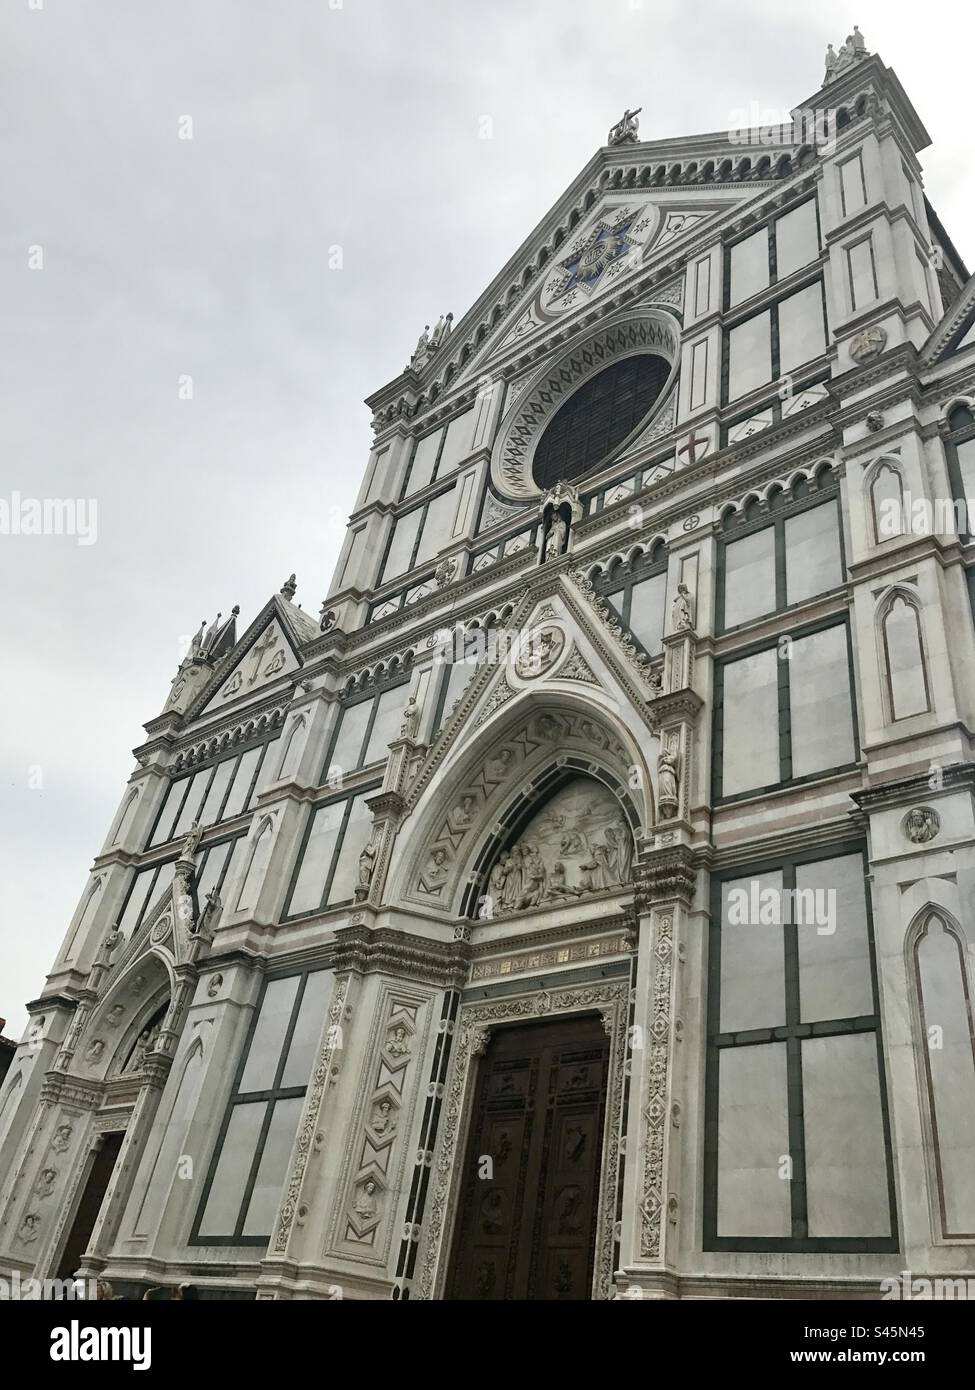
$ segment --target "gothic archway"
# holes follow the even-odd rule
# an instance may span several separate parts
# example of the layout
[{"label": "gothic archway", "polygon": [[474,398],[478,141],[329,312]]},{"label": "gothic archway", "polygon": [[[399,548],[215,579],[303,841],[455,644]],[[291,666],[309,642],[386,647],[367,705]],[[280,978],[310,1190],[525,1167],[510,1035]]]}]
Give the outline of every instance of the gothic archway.
[{"label": "gothic archway", "polygon": [[404,823],[385,889],[387,899],[414,903],[458,917],[475,915],[477,900],[498,855],[554,793],[572,777],[590,777],[614,803],[618,824],[628,828],[635,848],[642,827],[653,825],[654,799],[648,757],[631,731],[594,698],[581,699],[559,692],[531,693],[512,703],[510,715],[469,739],[423,788],[410,819]]}]

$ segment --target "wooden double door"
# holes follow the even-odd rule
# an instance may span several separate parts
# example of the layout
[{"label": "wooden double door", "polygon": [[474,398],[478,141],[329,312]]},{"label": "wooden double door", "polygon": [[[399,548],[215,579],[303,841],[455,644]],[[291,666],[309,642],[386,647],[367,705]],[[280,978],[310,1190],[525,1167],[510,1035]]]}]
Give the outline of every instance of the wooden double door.
[{"label": "wooden double door", "polygon": [[501,1028],[494,1033],[479,1064],[446,1297],[476,1300],[584,1300],[591,1297],[610,1044],[599,1017],[569,1016],[548,1022]]}]

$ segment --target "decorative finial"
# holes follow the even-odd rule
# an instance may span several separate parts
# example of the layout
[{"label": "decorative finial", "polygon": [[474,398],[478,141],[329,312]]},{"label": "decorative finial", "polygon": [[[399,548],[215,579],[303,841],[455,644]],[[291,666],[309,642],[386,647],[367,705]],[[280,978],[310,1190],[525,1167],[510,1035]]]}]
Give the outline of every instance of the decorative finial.
[{"label": "decorative finial", "polygon": [[639,122],[637,118],[643,108],[637,108],[633,110],[626,109],[621,119],[610,129],[606,143],[612,146],[638,142]]},{"label": "decorative finial", "polygon": [[832,44],[828,44],[825,59],[825,67],[824,86],[854,63],[869,56],[863,36],[858,26],[854,24],[852,34],[848,35],[838,52],[834,51]]},{"label": "decorative finial", "polygon": [[281,588],[280,593],[289,601],[293,600],[297,588],[296,577],[295,573],[292,573]]}]

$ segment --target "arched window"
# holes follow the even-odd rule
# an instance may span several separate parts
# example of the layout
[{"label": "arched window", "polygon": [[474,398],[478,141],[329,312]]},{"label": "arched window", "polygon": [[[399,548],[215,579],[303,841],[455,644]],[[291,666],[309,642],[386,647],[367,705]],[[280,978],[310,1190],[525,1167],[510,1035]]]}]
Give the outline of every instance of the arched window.
[{"label": "arched window", "polygon": [[915,1042],[921,1089],[926,1099],[931,1142],[923,1148],[932,1168],[943,1239],[975,1238],[975,1191],[971,1183],[972,1134],[975,1130],[975,1021],[963,939],[960,930],[939,913],[932,912],[923,918],[908,954],[919,1024]]},{"label": "arched window", "polygon": [[260,886],[263,880],[269,857],[274,823],[272,817],[266,816],[263,821],[253,844],[247,868],[235,907],[236,912],[252,908],[256,902]]},{"label": "arched window", "polygon": [[909,717],[927,711],[930,706],[918,608],[901,593],[897,593],[888,603],[881,622],[891,718],[895,720]]},{"label": "arched window", "polygon": [[904,500],[902,479],[898,470],[885,461],[874,472],[870,485],[870,497],[875,543],[880,544],[904,533]]},{"label": "arched window", "polygon": [[295,739],[299,732],[304,728],[306,723],[305,716],[301,715],[294,720],[284,740],[285,746],[281,764],[278,774],[278,780],[293,776],[297,769],[304,743]]}]

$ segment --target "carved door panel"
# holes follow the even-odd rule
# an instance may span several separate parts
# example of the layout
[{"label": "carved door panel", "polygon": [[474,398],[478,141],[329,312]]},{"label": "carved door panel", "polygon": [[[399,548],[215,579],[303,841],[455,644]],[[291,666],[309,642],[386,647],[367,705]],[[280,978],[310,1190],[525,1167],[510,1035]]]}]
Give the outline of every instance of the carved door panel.
[{"label": "carved door panel", "polygon": [[608,1039],[599,1018],[574,1016],[545,1023],[498,1029],[479,1065],[447,1297],[483,1301],[511,1299],[578,1300],[590,1298],[591,1291],[609,1051]]}]

